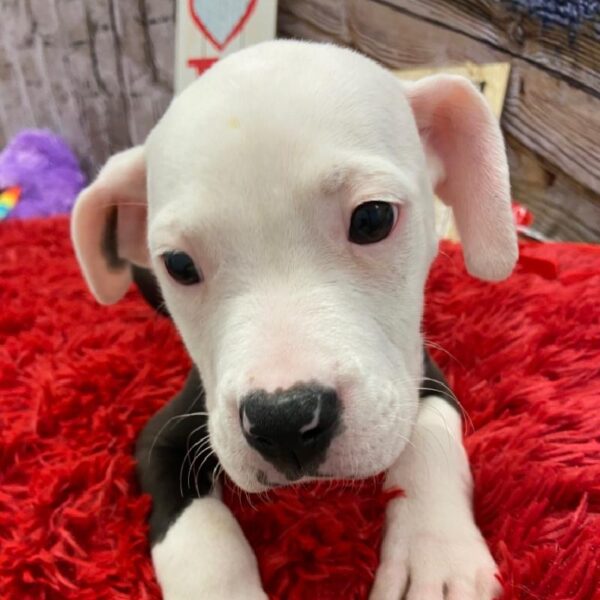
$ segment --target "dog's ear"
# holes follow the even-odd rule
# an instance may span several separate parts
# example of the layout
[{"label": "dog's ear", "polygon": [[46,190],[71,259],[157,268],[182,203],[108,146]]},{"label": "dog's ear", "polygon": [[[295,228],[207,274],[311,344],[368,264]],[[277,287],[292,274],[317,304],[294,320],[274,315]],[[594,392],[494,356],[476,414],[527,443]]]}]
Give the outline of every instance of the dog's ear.
[{"label": "dog's ear", "polygon": [[132,281],[131,264],[148,266],[149,260],[146,239],[147,204],[146,199],[146,172],[144,150],[141,145],[114,155],[105,165],[94,182],[81,192],[74,207],[71,223],[71,233],[76,255],[88,285],[98,301],[104,304],[111,304],[122,298]]},{"label": "dog's ear", "polygon": [[470,273],[482,279],[500,280],[510,275],[518,257],[516,230],[512,214],[508,168],[504,144],[499,125],[483,96],[472,83],[462,76],[436,75],[408,84],[406,90],[426,153],[436,194],[452,208],[457,226],[464,248],[465,262]]}]

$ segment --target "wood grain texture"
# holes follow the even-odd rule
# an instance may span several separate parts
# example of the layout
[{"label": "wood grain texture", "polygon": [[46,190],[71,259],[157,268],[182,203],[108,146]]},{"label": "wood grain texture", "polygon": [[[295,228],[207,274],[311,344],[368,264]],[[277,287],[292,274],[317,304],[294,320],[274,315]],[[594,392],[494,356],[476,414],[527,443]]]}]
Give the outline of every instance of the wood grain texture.
[{"label": "wood grain texture", "polygon": [[535,228],[551,239],[558,240],[575,240],[600,243],[600,201],[598,196],[566,175],[555,167],[542,159],[509,134],[506,136],[509,163],[511,172],[513,196],[529,207],[535,216]]},{"label": "wood grain texture", "polygon": [[551,75],[557,77],[600,97],[600,72],[598,64],[600,53],[599,17],[563,27],[542,21],[536,11],[519,10],[511,0],[426,0],[374,0],[379,3],[390,5],[408,15],[416,16],[444,29],[458,32],[537,67]]},{"label": "wood grain texture", "polygon": [[47,127],[64,136],[82,160],[85,169],[90,173],[98,169],[112,153],[142,141],[171,100],[174,45],[174,0],[0,0],[0,146],[18,131],[26,127]]},{"label": "wood grain texture", "polygon": [[579,183],[600,195],[600,100],[521,61],[513,61],[512,75],[502,120],[503,129],[548,162],[555,165]]}]

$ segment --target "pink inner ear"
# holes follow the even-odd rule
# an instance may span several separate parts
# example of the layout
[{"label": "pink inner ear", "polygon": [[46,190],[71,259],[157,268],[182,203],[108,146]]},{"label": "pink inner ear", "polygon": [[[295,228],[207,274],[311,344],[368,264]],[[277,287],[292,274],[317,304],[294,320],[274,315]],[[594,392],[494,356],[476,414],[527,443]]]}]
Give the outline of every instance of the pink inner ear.
[{"label": "pink inner ear", "polygon": [[465,260],[470,273],[481,278],[493,280],[505,278],[511,273],[517,258],[516,232],[510,207],[510,193],[507,160],[499,125],[483,97],[469,81],[461,77],[443,75],[426,78],[409,87],[408,94],[426,152],[442,163],[441,178],[433,183],[436,192],[443,201],[452,207],[460,236],[464,247]]},{"label": "pink inner ear", "polygon": [[71,235],[76,255],[81,269],[88,285],[95,298],[102,304],[111,304],[119,300],[124,294],[131,282],[130,270],[127,266],[120,268],[108,267],[106,257],[102,251],[107,211],[103,198],[98,196],[97,190],[91,185],[80,194],[75,204],[71,219]]},{"label": "pink inner ear", "polygon": [[147,220],[147,205],[129,205],[125,203],[118,210],[117,233],[117,243],[120,257],[127,259],[131,263],[144,267],[150,267],[150,261],[146,242]]},{"label": "pink inner ear", "polygon": [[72,214],[71,231],[77,257],[89,287],[98,301],[107,305],[119,300],[126,292],[131,280],[131,270],[128,264],[118,268],[109,263],[103,249],[103,241],[110,207],[116,207],[118,211],[117,222],[117,250],[120,258],[143,265],[147,263],[146,234],[146,178],[144,152],[144,148],[140,146],[120,153],[110,159],[95,181],[79,195]]}]

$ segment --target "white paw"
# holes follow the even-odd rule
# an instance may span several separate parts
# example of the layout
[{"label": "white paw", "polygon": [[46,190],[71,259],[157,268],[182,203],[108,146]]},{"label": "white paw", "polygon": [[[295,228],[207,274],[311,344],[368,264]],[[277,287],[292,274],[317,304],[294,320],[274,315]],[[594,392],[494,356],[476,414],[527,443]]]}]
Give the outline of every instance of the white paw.
[{"label": "white paw", "polygon": [[451,526],[415,528],[415,524],[404,523],[405,527],[395,527],[390,537],[385,539],[382,551],[382,560],[370,596],[370,600],[489,600],[499,597],[501,586],[496,578],[497,568],[484,540],[474,523],[464,520],[461,527],[455,523]]},{"label": "white paw", "polygon": [[162,590],[163,600],[268,600],[268,596],[264,592],[256,575],[245,573],[239,573],[233,574],[233,568],[231,577],[223,577],[218,574],[211,574],[199,570],[195,578],[175,582],[163,583]]},{"label": "white paw", "polygon": [[207,589],[205,586],[201,591],[196,590],[182,591],[172,593],[163,589],[163,600],[268,600],[268,597],[262,589],[258,588],[249,589],[238,586],[235,590],[229,585],[224,587]]},{"label": "white paw", "polygon": [[224,504],[215,498],[206,497],[193,501],[170,527],[164,539],[152,548],[152,557],[164,600],[268,600],[262,588],[256,559],[237,522]]}]

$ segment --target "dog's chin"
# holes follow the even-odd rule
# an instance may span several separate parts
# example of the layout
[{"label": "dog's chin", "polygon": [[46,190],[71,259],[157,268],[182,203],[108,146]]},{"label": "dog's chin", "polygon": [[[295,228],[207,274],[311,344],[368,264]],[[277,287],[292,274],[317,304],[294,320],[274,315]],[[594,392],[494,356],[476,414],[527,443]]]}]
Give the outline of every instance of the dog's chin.
[{"label": "dog's chin", "polygon": [[356,473],[339,473],[317,472],[309,474],[298,473],[290,474],[291,473],[284,474],[274,469],[263,469],[252,466],[243,471],[243,476],[238,475],[234,476],[228,473],[226,474],[232,482],[243,491],[249,493],[262,493],[271,490],[287,487],[294,487],[309,483],[318,481],[343,482],[365,480],[382,474],[387,469],[383,468],[358,474]]}]

